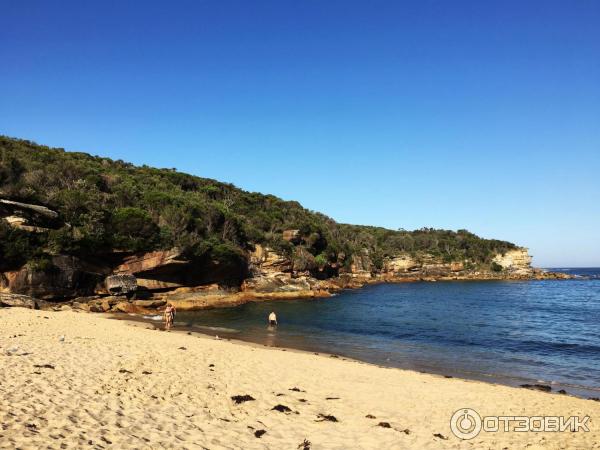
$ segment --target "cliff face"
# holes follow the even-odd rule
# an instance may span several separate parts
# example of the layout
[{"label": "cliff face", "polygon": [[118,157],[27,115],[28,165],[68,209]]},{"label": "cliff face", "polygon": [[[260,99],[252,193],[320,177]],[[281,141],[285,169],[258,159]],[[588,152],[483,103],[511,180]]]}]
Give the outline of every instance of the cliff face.
[{"label": "cliff face", "polygon": [[110,274],[110,268],[85,262],[76,257],[65,255],[55,255],[45,261],[43,266],[27,265],[18,270],[0,273],[0,292],[28,295],[39,299],[58,300],[74,297],[80,295],[88,295],[94,293],[103,282],[105,277]]},{"label": "cliff face", "polygon": [[[91,264],[70,256],[60,255],[53,256],[51,270],[26,266],[17,271],[0,273],[0,293],[6,301],[2,304],[32,307],[58,307],[35,299],[58,301],[76,297],[70,305],[87,311],[98,312],[110,311],[136,313],[145,313],[171,302],[181,310],[190,310],[233,306],[256,300],[326,297],[341,289],[360,287],[370,283],[448,280],[553,278],[553,274],[542,273],[531,268],[531,258],[525,247],[494,256],[495,269],[473,265],[467,261],[445,261],[428,254],[413,255],[404,254],[386,258],[378,270],[367,252],[353,258],[348,267],[334,268],[337,275],[321,279],[327,268],[315,268],[313,272],[294,270],[292,258],[267,247],[256,245],[254,251],[248,253],[246,275],[236,287],[220,285],[218,272],[208,275],[197,265],[183,259],[178,249],[120,257],[117,263]],[[108,291],[106,281],[123,275],[137,284],[137,290],[131,290],[128,295],[116,295]],[[224,273],[221,280],[229,280],[231,274]],[[205,282],[216,279],[216,285]]]},{"label": "cliff face", "polygon": [[[340,289],[357,287],[376,282],[395,282],[444,279],[483,279],[530,278],[535,275],[527,249],[517,248],[494,256],[490,267],[468,261],[445,261],[439,257],[422,252],[415,254],[403,253],[384,258],[381,264],[376,265],[367,249],[352,255],[346,264],[334,263],[318,264],[317,259],[308,251],[298,230],[285,230],[281,238],[292,245],[292,251],[285,254],[257,243],[239,266],[225,267],[216,261],[189,261],[178,248],[136,254],[118,253],[99,256],[93,261],[66,255],[53,255],[41,266],[27,264],[18,270],[0,273],[0,292],[27,295],[41,299],[58,300],[84,296],[97,302],[96,310],[132,310],[117,300],[99,300],[99,296],[106,296],[115,292],[107,287],[107,280],[117,275],[126,275],[137,286],[127,290],[129,296],[138,298],[136,307],[160,304],[161,300],[177,301],[183,307],[205,307],[216,303],[235,304],[250,299],[290,298],[327,296]],[[19,211],[34,233],[43,226],[50,226],[58,220],[56,213],[35,205],[3,203],[5,219],[12,227],[22,227],[13,220],[15,211]],[[229,286],[224,291],[219,286]]]},{"label": "cliff face", "polygon": [[518,248],[520,249],[510,250],[503,254],[497,254],[492,261],[511,273],[528,275],[532,273],[532,268],[531,266],[532,258],[529,254],[527,248]]},{"label": "cliff face", "polygon": [[[526,248],[515,248],[493,255],[489,264],[475,262],[469,259],[451,260],[425,252],[399,252],[391,256],[373,255],[371,250],[365,248],[345,258],[340,255],[335,263],[314,252],[323,238],[313,233],[303,234],[296,229],[282,231],[281,240],[287,244],[285,253],[257,243],[234,264],[226,264],[209,258],[191,259],[179,248],[137,253],[115,251],[111,253],[84,258],[61,254],[50,254],[45,250],[45,258],[35,263],[27,263],[17,270],[0,272],[0,292],[7,303],[38,306],[47,304],[36,300],[26,301],[25,296],[54,301],[77,298],[72,304],[89,311],[108,311],[141,312],[172,302],[182,309],[197,309],[236,305],[250,300],[323,297],[343,288],[357,288],[369,283],[469,279],[523,279],[552,277],[552,274],[544,274],[531,268],[531,258]],[[42,206],[8,201],[0,201],[0,219],[11,228],[34,235],[69,225],[62,221],[57,213]],[[119,277],[127,279],[127,289],[115,290],[113,284]]]}]

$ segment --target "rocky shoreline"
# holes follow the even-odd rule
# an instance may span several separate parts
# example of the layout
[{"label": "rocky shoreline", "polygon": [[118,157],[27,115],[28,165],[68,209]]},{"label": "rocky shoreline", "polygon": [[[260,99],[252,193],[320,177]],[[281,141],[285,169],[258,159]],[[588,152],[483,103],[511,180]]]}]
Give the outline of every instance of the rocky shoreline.
[{"label": "rocky shoreline", "polygon": [[[416,251],[383,257],[373,254],[366,248],[348,255],[340,251],[335,262],[314,256],[308,243],[310,239],[299,230],[287,229],[278,236],[285,245],[278,250],[259,244],[248,245],[246,250],[227,262],[209,258],[190,258],[184,249],[177,248],[137,253],[113,249],[108,253],[85,257],[50,252],[47,248],[42,258],[34,259],[16,270],[0,272],[0,306],[21,306],[40,309],[76,309],[93,312],[147,313],[162,308],[168,301],[181,310],[194,310],[235,306],[252,301],[278,300],[328,297],[344,289],[354,289],[375,283],[430,282],[452,280],[510,280],[569,279],[572,275],[546,272],[531,266],[531,257],[526,248],[516,247],[483,258],[454,260],[450,256]],[[45,207],[0,199],[0,217],[13,229],[35,234],[49,232],[58,226],[59,214]]]},{"label": "rocky shoreline", "polygon": [[573,275],[544,271],[537,268],[526,273],[512,272],[503,273],[483,272],[459,272],[435,275],[422,273],[384,274],[346,274],[333,278],[321,280],[306,276],[294,276],[280,272],[267,272],[244,281],[239,288],[222,286],[218,284],[174,288],[154,292],[142,289],[133,293],[114,293],[100,290],[97,294],[70,298],[53,298],[49,300],[22,294],[7,292],[0,292],[0,307],[21,307],[45,310],[66,310],[73,309],[98,313],[117,312],[139,314],[152,314],[163,309],[167,303],[174,304],[179,311],[188,311],[218,308],[234,307],[248,302],[282,300],[327,298],[345,289],[358,289],[371,284],[452,281],[475,281],[573,279]]}]

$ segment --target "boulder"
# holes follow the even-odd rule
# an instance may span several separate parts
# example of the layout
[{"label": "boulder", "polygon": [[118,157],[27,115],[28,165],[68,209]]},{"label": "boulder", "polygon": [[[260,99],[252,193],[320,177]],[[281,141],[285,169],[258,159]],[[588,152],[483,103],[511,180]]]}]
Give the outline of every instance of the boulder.
[{"label": "boulder", "polygon": [[36,299],[25,295],[13,294],[4,293],[0,293],[0,306],[7,307],[20,307],[32,309],[37,309]]},{"label": "boulder", "polygon": [[294,252],[293,261],[293,269],[294,273],[299,273],[303,272],[309,274],[314,271],[318,269],[314,256],[306,249],[302,247],[296,247]]},{"label": "boulder", "polygon": [[130,294],[134,293],[137,289],[137,281],[136,277],[130,274],[119,274],[115,275],[110,275],[105,279],[105,283],[107,291],[112,294]]},{"label": "boulder", "polygon": [[157,299],[159,300],[136,300],[132,302],[135,306],[137,306],[145,308],[158,308],[163,306],[166,304],[166,300],[162,299]]},{"label": "boulder", "polygon": [[296,292],[306,290],[310,290],[317,280],[307,277],[293,278],[288,275],[282,274],[278,276],[262,276],[245,280],[242,286],[242,291],[246,292],[251,291],[259,293],[292,292]]},{"label": "boulder", "polygon": [[239,293],[228,295],[215,295],[211,294],[207,295],[203,295],[191,294],[181,298],[171,298],[167,301],[175,306],[178,311],[188,311],[218,308],[236,306],[247,302],[248,300]]},{"label": "boulder", "polygon": [[78,309],[90,312],[106,312],[110,311],[112,307],[119,303],[128,300],[123,296],[89,296],[87,297],[79,297],[73,300],[72,305],[73,309]]},{"label": "boulder", "polygon": [[112,306],[112,311],[128,313],[134,313],[138,310],[137,309],[132,303],[126,302],[118,302],[113,308]]},{"label": "boulder", "polygon": [[72,306],[73,309],[76,309],[88,312],[90,312],[90,305],[89,303],[85,303],[74,301],[71,306]]},{"label": "boulder", "polygon": [[99,302],[97,303],[92,303],[88,304],[87,309],[90,312],[107,312],[111,309],[106,307],[108,306],[107,305],[102,303],[103,302]]},{"label": "boulder", "polygon": [[288,273],[292,271],[292,263],[291,259],[275,251],[268,247],[264,247],[256,243],[254,251],[250,255],[250,269],[253,275],[258,276],[267,276],[282,273]]},{"label": "boulder", "polygon": [[51,257],[47,267],[41,268],[31,265],[26,265],[17,271],[5,272],[2,277],[1,283],[4,291],[45,299],[60,299],[92,294],[95,290],[97,284],[103,280],[104,276],[109,270],[108,268],[88,263],[74,256],[62,255],[56,255]]}]

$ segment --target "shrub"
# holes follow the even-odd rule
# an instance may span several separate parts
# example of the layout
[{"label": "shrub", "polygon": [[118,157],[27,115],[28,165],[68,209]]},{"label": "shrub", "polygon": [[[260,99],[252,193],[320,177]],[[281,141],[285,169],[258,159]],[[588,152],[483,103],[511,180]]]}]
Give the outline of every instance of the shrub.
[{"label": "shrub", "polygon": [[149,214],[144,210],[134,207],[119,208],[115,211],[111,219],[111,231],[114,233],[112,237],[114,246],[123,250],[140,251],[152,249],[159,239],[159,228],[152,220]]},{"label": "shrub", "polygon": [[314,261],[319,268],[323,268],[328,262],[327,256],[325,254],[321,253],[314,258]]}]

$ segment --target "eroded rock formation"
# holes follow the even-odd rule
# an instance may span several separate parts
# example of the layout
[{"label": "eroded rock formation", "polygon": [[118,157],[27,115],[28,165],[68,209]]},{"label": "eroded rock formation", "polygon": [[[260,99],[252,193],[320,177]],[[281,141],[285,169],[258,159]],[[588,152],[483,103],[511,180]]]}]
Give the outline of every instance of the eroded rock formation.
[{"label": "eroded rock formation", "polygon": [[[52,300],[72,299],[73,308],[94,312],[147,312],[171,302],[180,310],[231,306],[254,300],[267,299],[308,298],[327,296],[340,289],[355,288],[371,283],[428,280],[530,278],[567,278],[567,275],[551,274],[532,269],[530,256],[526,248],[516,248],[494,256],[489,264],[476,264],[470,260],[450,261],[425,253],[402,253],[381,259],[375,264],[368,250],[364,249],[346,259],[343,255],[334,263],[321,255],[317,258],[314,244],[323,238],[315,233],[303,237],[298,229],[283,231],[281,238],[292,246],[285,248],[285,253],[258,244],[238,263],[224,264],[210,258],[188,259],[179,248],[137,254],[115,253],[100,256],[92,263],[73,256],[52,255],[38,264],[29,263],[18,270],[0,273],[0,306],[51,307],[41,299]],[[12,226],[32,232],[43,232],[60,222],[57,213],[42,206],[0,200],[0,217]]]},{"label": "eroded rock formation", "polygon": [[62,223],[57,212],[53,211],[46,207],[39,205],[28,204],[4,199],[0,199],[0,219],[8,223],[11,227],[33,232],[42,232],[57,228],[62,225]]},{"label": "eroded rock formation", "polygon": [[54,299],[71,298],[76,296],[93,294],[96,290],[98,285],[104,281],[105,276],[111,272],[109,267],[89,263],[73,256],[61,255],[55,255],[44,261],[43,265],[28,264],[16,271],[4,272],[0,280],[0,291],[27,295],[42,299]]},{"label": "eroded rock formation", "polygon": [[528,274],[532,274],[532,268],[531,266],[532,258],[529,254],[527,248],[517,248],[519,249],[510,250],[503,254],[496,255],[492,261],[502,267],[503,269],[513,273]]}]

